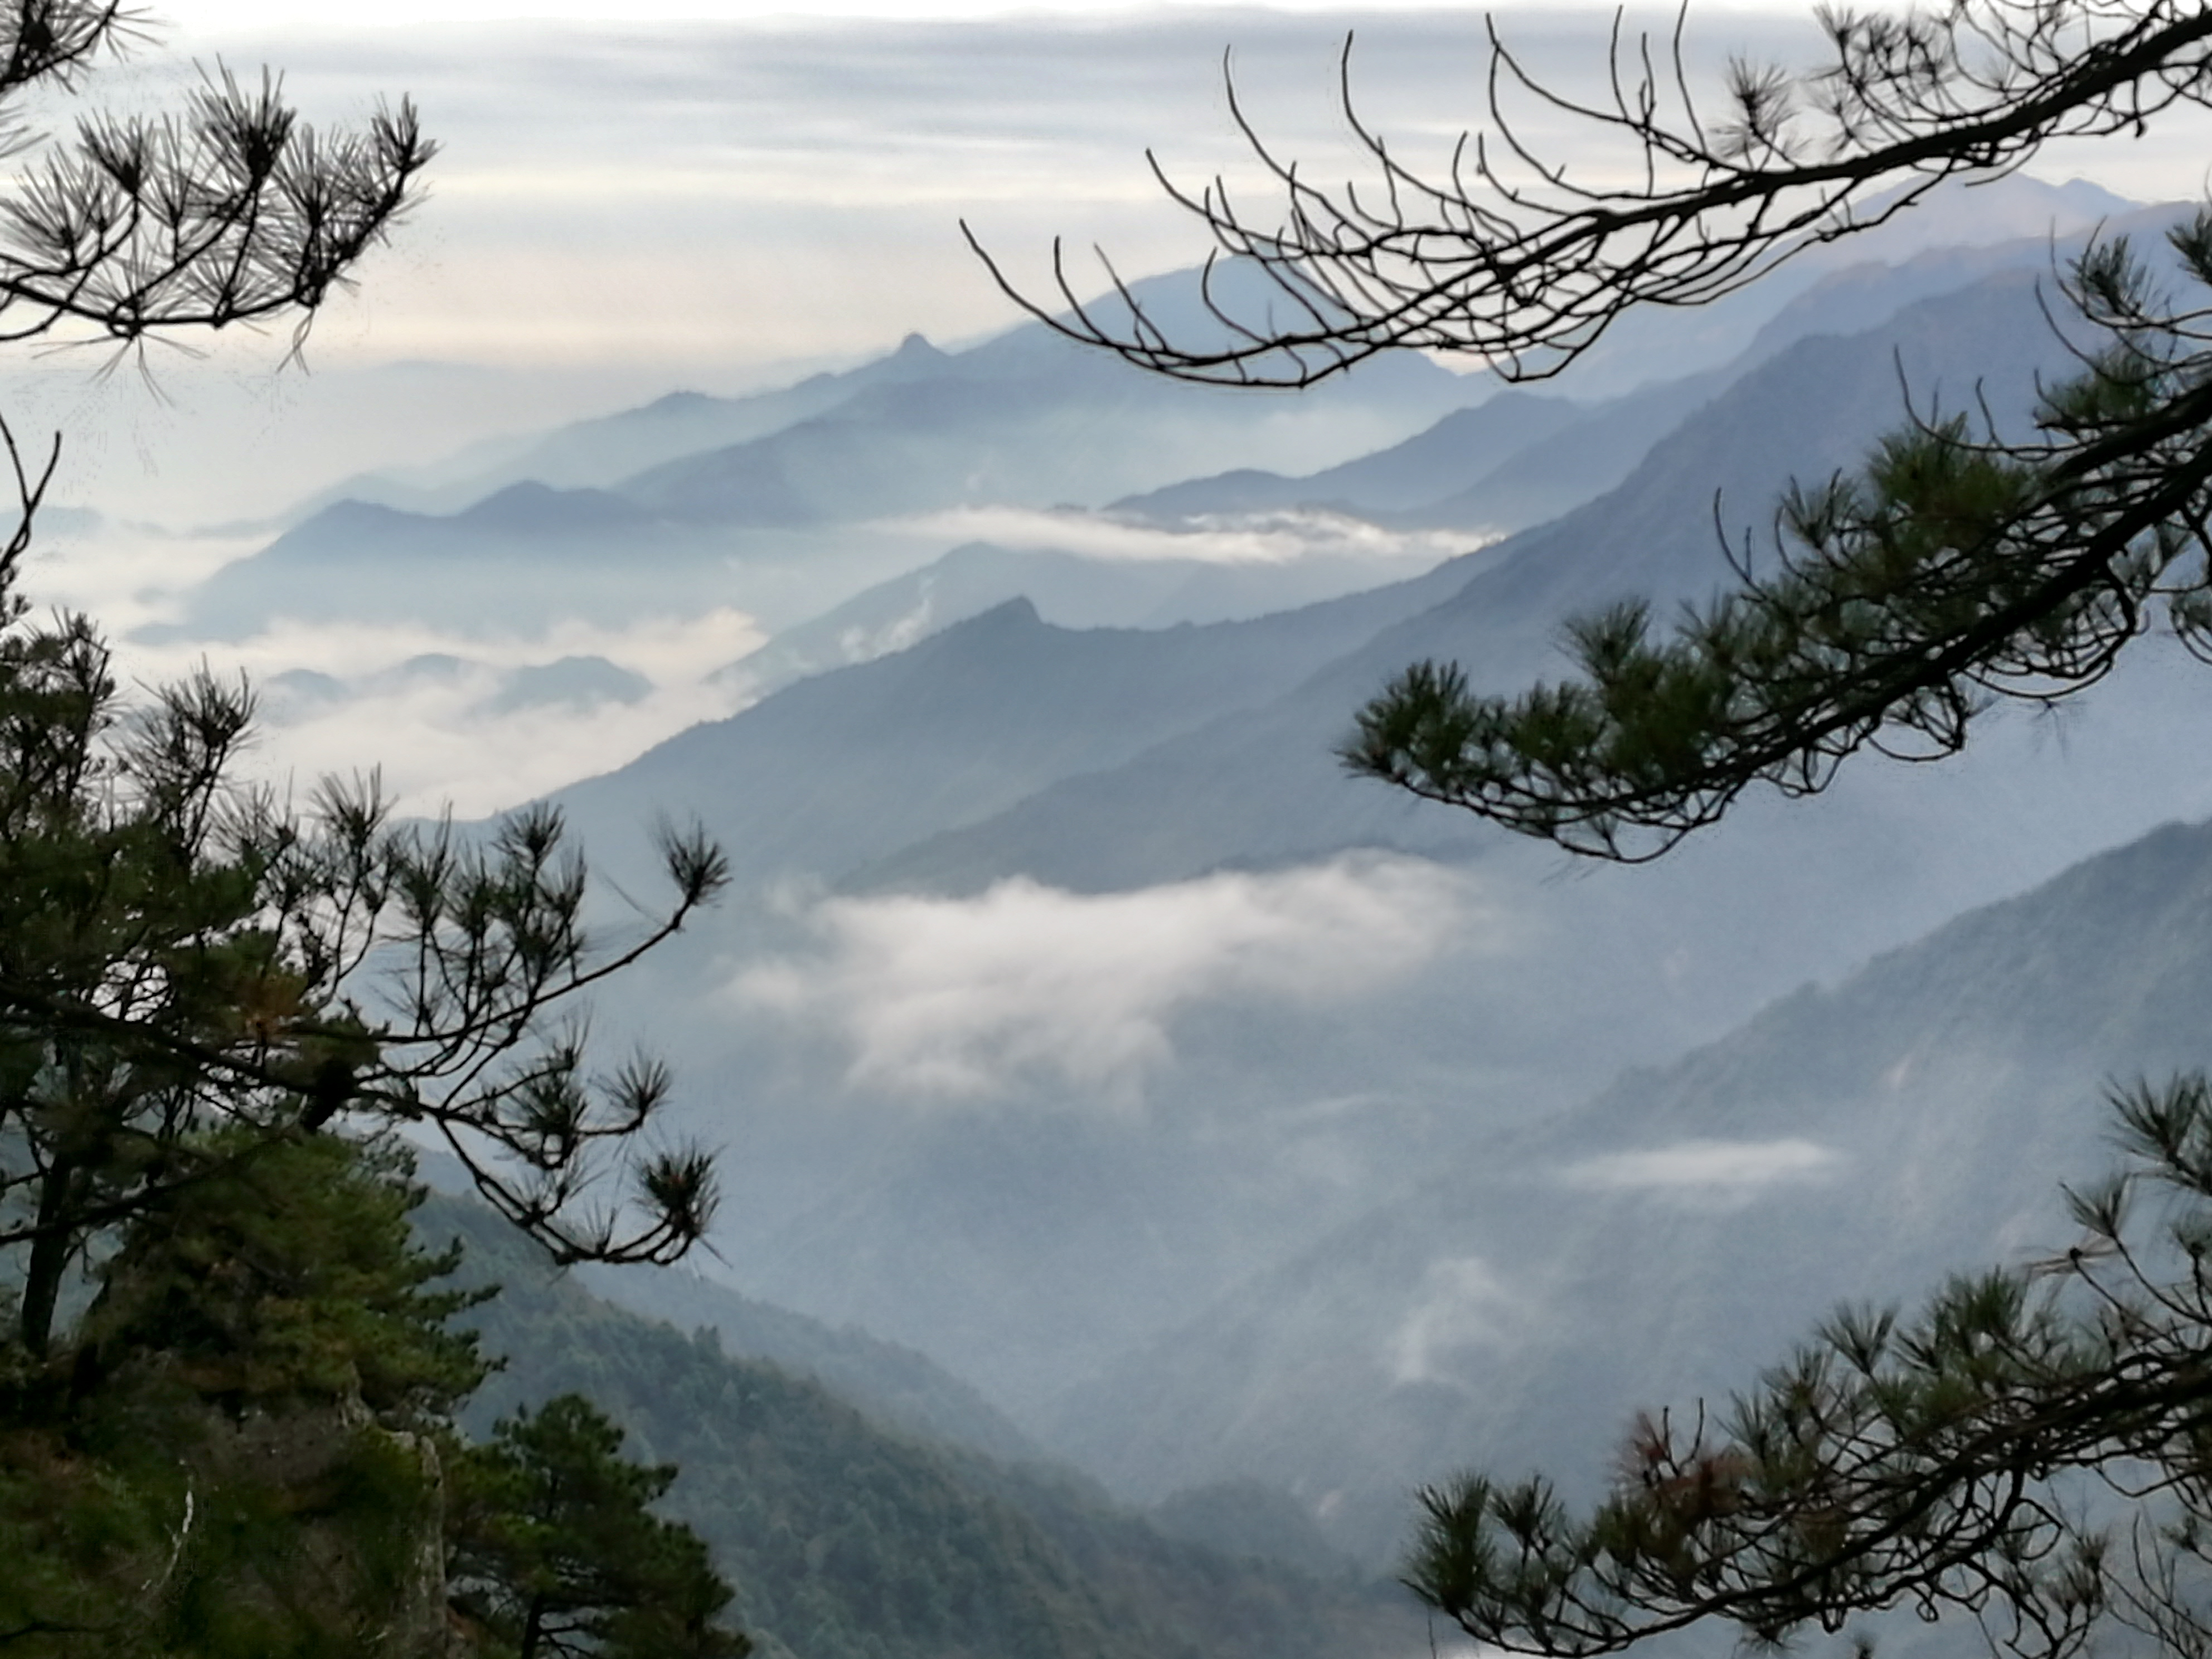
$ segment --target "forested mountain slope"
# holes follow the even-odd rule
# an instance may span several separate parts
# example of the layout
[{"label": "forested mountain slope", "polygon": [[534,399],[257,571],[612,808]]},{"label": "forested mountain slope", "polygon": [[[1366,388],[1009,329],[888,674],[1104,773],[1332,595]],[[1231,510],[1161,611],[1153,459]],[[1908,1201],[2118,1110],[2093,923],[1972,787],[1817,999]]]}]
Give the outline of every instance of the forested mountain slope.
[{"label": "forested mountain slope", "polygon": [[550,1271],[499,1222],[472,1205],[434,1200],[417,1218],[426,1237],[467,1239],[466,1273],[500,1280],[501,1294],[469,1316],[508,1363],[471,1407],[479,1431],[500,1413],[573,1389],[587,1395],[628,1430],[627,1455],[682,1465],[665,1507],[702,1534],[739,1595],[732,1613],[769,1653],[820,1659],[1390,1659],[1421,1642],[1422,1622],[1402,1589],[1345,1573],[1325,1578],[1170,1540],[1069,1474],[997,1462],[885,1431],[814,1383],[761,1362],[730,1358],[708,1329],[692,1335],[615,1309]]},{"label": "forested mountain slope", "polygon": [[854,1328],[834,1328],[778,1306],[746,1297],[690,1267],[588,1266],[576,1270],[581,1287],[628,1312],[684,1330],[711,1329],[726,1352],[745,1359],[763,1361],[795,1377],[812,1380],[885,1427],[920,1439],[962,1447],[1003,1462],[1042,1462],[1043,1450],[973,1387],[912,1349],[882,1341]]}]

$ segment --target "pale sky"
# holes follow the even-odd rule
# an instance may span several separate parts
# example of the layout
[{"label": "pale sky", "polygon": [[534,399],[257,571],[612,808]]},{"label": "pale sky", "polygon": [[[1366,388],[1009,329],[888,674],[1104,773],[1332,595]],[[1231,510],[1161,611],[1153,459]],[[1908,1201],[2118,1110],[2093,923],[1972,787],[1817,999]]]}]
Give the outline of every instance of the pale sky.
[{"label": "pale sky", "polygon": [[[514,363],[668,363],[708,380],[885,349],[911,330],[943,343],[1007,325],[1018,315],[990,286],[957,233],[966,216],[1018,273],[1039,279],[1052,238],[1104,245],[1132,274],[1195,263],[1210,246],[1201,230],[1164,201],[1143,158],[1151,147],[1179,179],[1250,173],[1222,89],[1222,54],[1233,48],[1239,91],[1266,135],[1321,179],[1358,172],[1335,102],[1338,51],[1355,27],[1354,90],[1401,155],[1443,158],[1478,109],[1485,52],[1480,11],[1437,0],[1377,9],[1318,0],[1268,8],[1166,4],[1136,9],[1084,0],[832,0],[796,20],[780,0],[649,0],[620,9],[583,0],[398,0],[371,9],[241,0],[185,0],[160,10],[173,28],[135,72],[182,79],[191,58],[276,63],[311,117],[341,121],[386,93],[412,93],[444,147],[424,209],[366,272],[361,302],[319,328],[325,361],[412,357]],[[1522,3],[1501,9],[1509,39],[1540,68],[1568,82],[1599,70],[1611,9]],[[1802,58],[1810,8],[1778,1],[1693,9],[1690,40],[1710,70],[1729,52]],[[2124,194],[2184,193],[2201,186],[2203,148],[2161,131],[2156,145],[2107,146],[2087,167]],[[1586,136],[1536,119],[1533,133],[1571,157]],[[2054,157],[2060,177],[2084,163]]]},{"label": "pale sky", "polygon": [[[811,0],[803,7],[785,0],[647,0],[635,6],[611,7],[599,0],[399,0],[379,6],[309,6],[286,0],[183,0],[161,8],[163,15],[190,28],[221,29],[329,26],[334,28],[412,27],[427,22],[556,21],[614,24],[656,21],[752,21],[814,19],[834,16],[937,21],[1044,15],[1131,19],[1166,12],[1225,12],[1218,0],[1155,0],[1141,6],[1120,0]],[[1333,0],[1278,0],[1261,9],[1279,12],[1347,15],[1355,10]],[[1393,11],[1468,11],[1465,0],[1395,0]],[[1791,10],[1795,0],[1732,0],[1729,9]],[[1541,9],[1545,0],[1507,0],[1502,9]]]}]

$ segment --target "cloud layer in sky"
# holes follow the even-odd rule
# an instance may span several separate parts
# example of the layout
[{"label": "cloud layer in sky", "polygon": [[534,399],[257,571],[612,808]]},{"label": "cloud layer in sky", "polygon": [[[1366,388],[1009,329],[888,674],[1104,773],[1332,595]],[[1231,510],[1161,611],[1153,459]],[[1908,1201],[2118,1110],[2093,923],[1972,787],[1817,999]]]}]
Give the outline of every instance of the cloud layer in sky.
[{"label": "cloud layer in sky", "polygon": [[[1261,220],[1279,208],[1234,126],[1223,87],[1223,52],[1231,47],[1238,94],[1256,130],[1328,183],[1364,171],[1337,105],[1339,53],[1354,23],[1353,95],[1402,160],[1439,166],[1480,107],[1486,54],[1479,12],[1173,9],[949,20],[766,21],[732,8],[688,21],[595,17],[381,28],[338,9],[228,11],[210,2],[91,87],[95,100],[173,104],[196,86],[196,61],[276,64],[311,118],[343,125],[386,96],[412,94],[443,147],[422,206],[317,321],[308,360],[324,369],[404,362],[483,365],[505,379],[418,401],[411,420],[362,390],[270,393],[276,452],[252,470],[210,450],[204,461],[173,459],[194,435],[156,430],[142,447],[208,477],[316,473],[308,485],[482,435],[642,399],[677,386],[718,392],[746,389],[888,349],[910,331],[951,345],[1018,320],[959,235],[963,216],[1031,292],[1048,292],[1053,239],[1065,237],[1079,287],[1102,288],[1093,242],[1132,276],[1195,263],[1211,246],[1203,229],[1164,199],[1145,155],[1188,186],[1222,176]],[[2182,194],[2203,185],[2203,122],[2162,120],[2150,141],[2054,155],[2046,173],[2089,169],[2127,194]],[[1536,72],[1569,88],[1595,88],[1610,12],[1522,5],[1502,14],[1504,31]],[[1711,9],[1692,15],[1692,61],[1713,75],[1727,54],[1802,59],[1811,32],[1796,9]],[[179,405],[191,404],[195,374],[265,381],[284,351],[281,337],[213,341],[208,365],[158,353]],[[1532,106],[1521,111],[1531,142],[1589,179],[1636,161]]]}]

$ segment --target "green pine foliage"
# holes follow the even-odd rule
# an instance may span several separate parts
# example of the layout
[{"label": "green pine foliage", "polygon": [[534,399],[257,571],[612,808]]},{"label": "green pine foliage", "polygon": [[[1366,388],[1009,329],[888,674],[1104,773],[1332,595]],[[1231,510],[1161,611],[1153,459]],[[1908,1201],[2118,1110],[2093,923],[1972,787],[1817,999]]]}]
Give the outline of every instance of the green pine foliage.
[{"label": "green pine foliage", "polygon": [[424,1553],[435,1551],[441,1516],[439,1440],[448,1435],[451,1411],[487,1373],[474,1339],[446,1322],[478,1296],[438,1286],[456,1259],[417,1248],[408,1223],[421,1193],[404,1182],[410,1163],[398,1147],[311,1134],[276,1139],[226,1130],[192,1141],[204,1177],[167,1188],[99,1266],[99,1287],[66,1366],[13,1357],[0,1419],[0,1633],[24,1655],[394,1656],[411,1659],[443,1620]]},{"label": "green pine foliage", "polygon": [[456,1607],[520,1659],[604,1654],[610,1659],[743,1659],[750,1644],[715,1622],[732,1593],[708,1564],[705,1545],[690,1528],[650,1513],[677,1476],[674,1465],[640,1466],[620,1456],[624,1433],[589,1401],[570,1394],[499,1423],[489,1442],[463,1449],[449,1466],[447,1517],[449,1589]]},{"label": "green pine foliage", "polygon": [[35,1659],[114,1655],[424,1659],[447,1653],[449,1574],[470,1650],[487,1659],[741,1659],[749,1644],[720,1620],[731,1595],[695,1532],[652,1512],[677,1472],[623,1459],[621,1430],[574,1396],[500,1424],[486,1445],[464,1445],[453,1414],[492,1370],[474,1333],[451,1322],[494,1293],[454,1286],[460,1248],[422,1249],[410,1223],[423,1198],[404,1147],[325,1133],[264,1134],[229,1128],[191,1141],[204,1172],[139,1213],[104,1261],[66,1365],[15,1356],[0,1414],[0,1642]]},{"label": "green pine foliage", "polygon": [[200,1398],[219,1401],[235,1412],[250,1404],[357,1401],[380,1422],[404,1427],[441,1426],[490,1370],[471,1334],[448,1328],[448,1319],[489,1292],[454,1291],[447,1281],[459,1264],[458,1249],[430,1254],[416,1245],[409,1219],[425,1195],[409,1182],[413,1160],[397,1143],[307,1133],[277,1141],[233,1129],[212,1133],[195,1146],[208,1161],[204,1177],[164,1194],[100,1270],[101,1291],[85,1319],[73,1386],[82,1393],[87,1374],[155,1356]]}]

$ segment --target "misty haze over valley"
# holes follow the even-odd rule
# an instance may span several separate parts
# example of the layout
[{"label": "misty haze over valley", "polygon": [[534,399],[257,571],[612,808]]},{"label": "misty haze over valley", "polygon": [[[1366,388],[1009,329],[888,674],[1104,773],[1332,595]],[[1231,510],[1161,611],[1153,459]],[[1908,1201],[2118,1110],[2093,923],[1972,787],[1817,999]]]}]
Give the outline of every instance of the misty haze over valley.
[{"label": "misty haze over valley", "polygon": [[[2024,429],[2037,387],[2071,362],[2051,319],[2054,270],[2093,234],[2153,242],[2180,210],[2022,175],[1932,201],[1704,310],[1635,317],[1559,379],[1519,388],[1413,354],[1390,354],[1301,396],[1239,396],[1154,379],[1029,324],[869,353],[824,349],[742,392],[697,391],[667,365],[610,400],[578,376],[547,421],[508,419],[520,373],[432,362],[337,368],[297,396],[395,409],[478,400],[441,451],[356,466],[328,454],[232,511],[210,492],[103,501],[95,470],[43,518],[33,582],[94,600],[145,679],[200,661],[251,674],[264,726],[256,767],[302,796],[316,775],[380,763],[405,811],[478,824],[535,800],[557,805],[605,878],[593,925],[618,940],[650,905],[657,822],[699,823],[728,853],[735,879],[721,903],[597,996],[593,1027],[669,1057],[674,1129],[720,1148],[724,1201],[710,1245],[678,1268],[593,1268],[526,1292],[583,1328],[584,1290],[697,1340],[684,1352],[766,1361],[857,1412],[897,1449],[938,1445],[1012,1514],[1083,1502],[1346,1595],[1297,1613],[1344,1651],[1409,1659],[1422,1624],[1389,1590],[1419,1486],[1475,1463],[1595,1492],[1637,1408],[1728,1398],[1841,1298],[1913,1301],[1952,1273],[2066,1246],[2061,1185],[2105,1166],[2106,1079],[2212,1063],[2212,674],[2160,639],[2063,708],[2002,710],[1965,755],[1938,768],[1862,760],[1817,802],[1760,795],[1656,866],[1597,868],[1346,774],[1334,757],[1359,707],[1408,662],[1449,659],[1491,693],[1560,675],[1563,620],[1629,593],[1671,611],[1729,584],[1722,534],[1757,542],[1785,484],[1852,465],[1909,406]],[[178,372],[175,397],[226,432],[285,418],[252,386]],[[1155,316],[1200,321],[1188,270],[1134,285]],[[799,1609],[769,1598],[746,1621],[810,1659]],[[1231,307],[1262,302],[1233,264],[1215,274]]]}]

